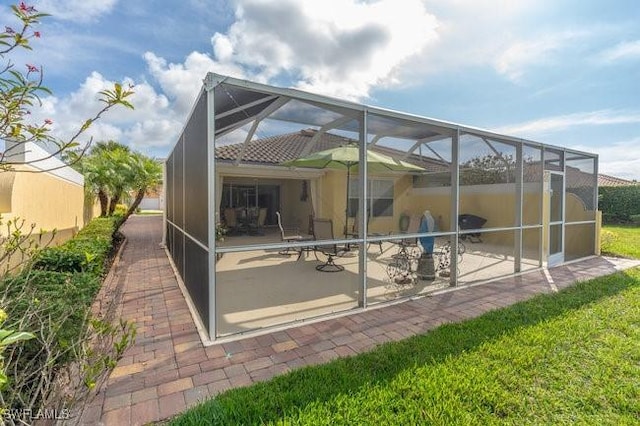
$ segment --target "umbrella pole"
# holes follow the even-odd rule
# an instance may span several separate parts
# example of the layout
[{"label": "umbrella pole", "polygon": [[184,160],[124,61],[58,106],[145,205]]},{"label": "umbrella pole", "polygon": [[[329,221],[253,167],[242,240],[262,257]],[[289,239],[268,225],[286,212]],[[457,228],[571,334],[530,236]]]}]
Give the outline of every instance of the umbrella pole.
[{"label": "umbrella pole", "polygon": [[[348,217],[349,203],[350,181],[350,164],[347,164],[347,177],[346,198],[345,219],[344,231],[344,235],[345,239],[347,238],[348,234]],[[348,246],[347,244],[347,248],[349,248]]]}]

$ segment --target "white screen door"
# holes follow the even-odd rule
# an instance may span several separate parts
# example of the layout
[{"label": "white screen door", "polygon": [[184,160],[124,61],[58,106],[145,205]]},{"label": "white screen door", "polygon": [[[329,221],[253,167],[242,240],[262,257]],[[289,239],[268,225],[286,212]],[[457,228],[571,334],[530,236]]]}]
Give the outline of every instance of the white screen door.
[{"label": "white screen door", "polygon": [[553,266],[558,264],[564,262],[564,176],[562,173],[550,172],[550,201],[549,206],[550,210],[549,233],[549,247],[548,266]]}]

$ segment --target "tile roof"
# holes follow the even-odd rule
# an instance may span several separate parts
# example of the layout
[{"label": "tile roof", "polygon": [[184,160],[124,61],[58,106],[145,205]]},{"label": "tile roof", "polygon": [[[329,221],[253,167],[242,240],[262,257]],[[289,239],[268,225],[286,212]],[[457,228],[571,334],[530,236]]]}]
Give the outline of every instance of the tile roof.
[{"label": "tile roof", "polygon": [[[316,133],[316,129],[305,129],[298,132],[278,135],[251,141],[246,145],[242,158],[243,163],[270,165],[275,165],[301,157],[305,148]],[[326,132],[321,135],[309,153],[339,147],[355,140]],[[216,161],[235,161],[242,151],[244,143],[238,143],[229,145],[217,146],[215,150]],[[441,171],[448,170],[448,166],[440,161],[428,158],[412,155],[404,160],[431,171]],[[397,158],[402,158],[407,153],[386,147],[376,145],[372,149],[383,154]]]},{"label": "tile roof", "polygon": [[[278,135],[250,141],[244,149],[241,162],[246,163],[268,165],[278,165],[284,162],[301,157],[305,148],[316,133],[316,129],[305,129],[300,131],[286,134]],[[310,153],[342,146],[354,140],[327,132],[321,135]],[[448,163],[426,157],[421,157],[414,154],[403,160],[422,167],[431,172],[446,172],[450,169]],[[226,145],[217,146],[215,150],[216,159],[220,161],[236,161],[243,149],[244,142]],[[592,175],[568,168],[567,173],[569,187],[592,186]],[[622,186],[639,184],[637,182],[606,175],[598,174],[598,186]],[[525,164],[532,167],[525,167],[525,181],[540,181],[539,163]],[[397,158],[403,158],[406,153],[384,146],[376,145],[373,149],[378,152]]]},{"label": "tile roof", "polygon": [[598,174],[598,186],[603,187],[623,186],[638,185],[638,181],[632,181],[608,175],[602,174]]},{"label": "tile roof", "polygon": [[[279,135],[251,141],[248,143],[243,154],[242,162],[246,163],[278,165],[283,162],[295,159],[300,157],[305,147],[309,143],[316,131],[309,129],[293,133]],[[329,133],[325,133],[318,140],[311,152],[321,151],[343,145],[351,141],[350,139]],[[215,147],[215,155],[217,160],[235,161],[242,151],[244,143],[233,144]]]}]

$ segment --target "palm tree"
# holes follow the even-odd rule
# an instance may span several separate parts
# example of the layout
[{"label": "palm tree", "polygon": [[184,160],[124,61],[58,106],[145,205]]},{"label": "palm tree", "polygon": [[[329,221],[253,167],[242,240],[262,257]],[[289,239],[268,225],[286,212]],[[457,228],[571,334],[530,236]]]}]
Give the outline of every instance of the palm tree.
[{"label": "palm tree", "polygon": [[125,215],[125,220],[135,211],[146,194],[147,190],[155,187],[162,182],[163,169],[161,163],[157,160],[138,153],[134,153],[133,158],[133,168],[135,177],[133,190],[137,192],[134,199]]},{"label": "palm tree", "polygon": [[98,142],[92,149],[90,153],[82,158],[79,167],[91,192],[97,195],[100,202],[101,216],[112,215],[115,210],[115,206],[119,203],[124,193],[129,189],[134,178],[132,163],[132,153],[129,148],[115,141]]},{"label": "palm tree", "polygon": [[97,195],[100,202],[101,216],[113,215],[117,204],[129,193],[135,192],[135,197],[125,216],[125,220],[136,210],[148,189],[153,187],[162,182],[162,165],[157,160],[131,150],[126,146],[114,141],[97,142],[88,155],[84,156],[78,164],[79,171],[84,175],[86,183],[91,193]]}]

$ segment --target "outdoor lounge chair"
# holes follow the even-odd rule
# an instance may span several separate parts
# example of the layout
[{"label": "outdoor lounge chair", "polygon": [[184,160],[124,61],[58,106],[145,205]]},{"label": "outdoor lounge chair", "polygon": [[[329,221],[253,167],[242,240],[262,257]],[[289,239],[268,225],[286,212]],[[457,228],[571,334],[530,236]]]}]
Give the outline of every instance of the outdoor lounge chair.
[{"label": "outdoor lounge chair", "polygon": [[[282,221],[280,212],[276,212],[278,226],[280,231],[281,237],[282,242],[293,242],[312,241],[314,237],[300,235],[297,228],[289,228],[285,229],[282,224]],[[278,252],[281,255],[290,255],[294,253],[298,253],[298,259],[301,257],[303,250],[289,247],[285,249]]]},{"label": "outdoor lounge chair", "polygon": [[[334,258],[338,256],[339,251],[337,245],[329,243],[330,244],[316,244],[316,250],[327,256],[327,260],[322,264],[316,266],[316,270],[324,272],[339,272],[344,270],[344,267],[335,263]],[[323,219],[315,218],[313,221],[314,236],[317,241],[326,240],[334,240],[333,227],[332,219]]]}]

